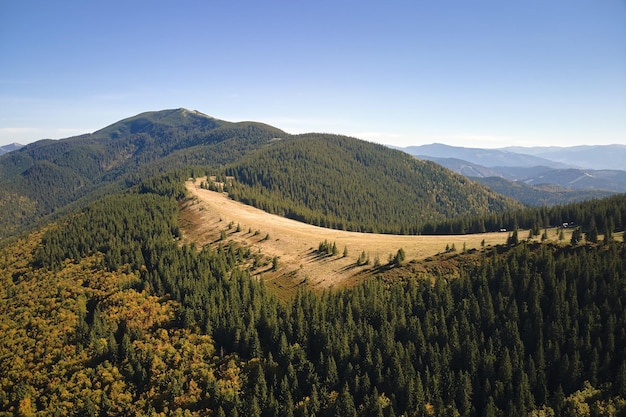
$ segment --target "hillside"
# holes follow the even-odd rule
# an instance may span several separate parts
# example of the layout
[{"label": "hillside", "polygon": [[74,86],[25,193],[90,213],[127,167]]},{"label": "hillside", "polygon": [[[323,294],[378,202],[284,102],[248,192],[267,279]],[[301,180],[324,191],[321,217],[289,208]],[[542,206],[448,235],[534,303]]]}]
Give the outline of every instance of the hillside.
[{"label": "hillside", "polygon": [[236,160],[249,151],[286,134],[278,129],[258,123],[247,122],[231,123],[212,118],[201,113],[184,109],[176,109],[145,113],[120,121],[93,133],[61,140],[44,140],[30,144],[0,157],[0,238],[5,237],[76,200],[98,193],[109,186],[107,193],[136,184],[142,177],[167,170],[180,169],[196,165],[217,166]]},{"label": "hillside", "polygon": [[402,152],[353,138],[331,135],[310,134],[295,137],[288,141],[278,141],[270,147],[263,148],[226,167],[219,175],[232,176],[235,180],[226,184],[227,191],[235,199],[260,208],[266,211],[320,226],[344,230],[387,233],[418,234],[423,225],[455,217],[486,214],[519,208],[519,204],[461,176],[430,162],[418,160]]},{"label": "hillside", "polygon": [[319,225],[341,229],[417,234],[422,225],[461,215],[498,212],[515,207],[515,203],[434,165],[415,161],[401,153],[360,140],[330,135],[309,135],[293,136],[268,125],[252,122],[230,123],[185,108],[143,113],[120,121],[93,133],[60,140],[42,140],[0,156],[0,240],[36,223],[45,224],[47,215],[59,216],[98,197],[125,189],[154,174],[179,169],[195,175],[204,171],[217,172],[218,167],[229,165],[229,172],[238,171],[238,184],[230,191],[233,196],[271,211]]},{"label": "hillside", "polygon": [[[604,180],[602,174],[611,171],[593,171],[594,182],[579,183],[580,189],[569,188],[571,182],[552,174],[561,170],[544,167],[495,167],[489,168],[458,159],[452,158],[441,158],[420,156],[420,159],[430,160],[484,185],[496,192],[529,206],[549,206],[606,197],[610,196],[615,191],[606,191],[615,187],[615,180],[610,183]],[[623,181],[623,190],[626,191],[626,181]],[[613,171],[614,174],[621,174],[621,171]],[[579,177],[585,174],[581,172]],[[530,183],[537,183],[535,186]],[[562,181],[565,185],[560,184]]]},{"label": "hillside", "polygon": [[[429,267],[438,268],[438,262],[423,262],[427,257],[431,261],[433,257],[454,255],[450,247],[474,252],[482,248],[506,244],[508,233],[496,232],[470,235],[422,236],[363,233],[329,229],[300,222],[263,211],[228,198],[225,194],[200,188],[205,179],[185,182],[191,199],[182,205],[180,220],[185,240],[201,246],[232,242],[254,249],[263,258],[250,270],[254,277],[262,276],[269,288],[280,294],[292,294],[299,288],[309,287],[319,289],[349,285],[383,273],[389,268],[389,262],[401,248],[407,262],[416,261],[425,272]],[[328,251],[319,251],[322,242],[329,242]],[[277,257],[280,267],[274,268],[270,262]],[[557,234],[551,234],[551,240],[557,241]],[[334,244],[337,253],[331,252]]]},{"label": "hillside", "polygon": [[613,193],[621,193],[626,192],[626,171],[604,169],[600,170],[584,169],[562,169],[539,166],[528,167],[520,166],[499,166],[487,167],[459,159],[453,158],[444,158],[421,155],[420,159],[430,160],[488,186],[498,193],[505,195],[530,206],[552,205],[605,197]]},{"label": "hillside", "polygon": [[[391,267],[383,277],[365,280],[347,289],[317,293],[304,289],[279,302],[270,281],[249,275],[264,241],[253,247],[241,246],[229,238],[201,246],[190,240],[179,209],[189,203],[177,178],[168,175],[142,183],[128,191],[103,198],[0,251],[0,415],[151,416],[155,415],[220,416],[380,416],[407,415],[606,416],[626,413],[625,294],[626,248],[622,241],[591,242],[527,243],[489,248],[477,255],[458,253],[455,276],[446,273],[445,265],[415,273],[413,264]],[[618,200],[613,198],[600,202],[616,213]]]}]

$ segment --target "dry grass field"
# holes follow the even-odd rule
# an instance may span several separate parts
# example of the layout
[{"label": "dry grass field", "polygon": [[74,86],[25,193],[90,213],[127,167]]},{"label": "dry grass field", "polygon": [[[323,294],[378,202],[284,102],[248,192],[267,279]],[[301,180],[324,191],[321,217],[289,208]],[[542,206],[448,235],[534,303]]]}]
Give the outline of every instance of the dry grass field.
[{"label": "dry grass field", "polygon": [[[428,259],[444,252],[453,245],[458,253],[464,249],[468,251],[506,243],[509,234],[501,232],[467,235],[417,236],[374,234],[342,231],[318,227],[268,213],[250,206],[229,199],[225,194],[201,189],[200,184],[204,178],[185,183],[192,199],[187,200],[181,212],[181,224],[185,241],[193,241],[199,246],[232,240],[246,246],[259,253],[265,259],[264,264],[253,270],[254,275],[262,276],[267,284],[275,287],[280,292],[290,293],[301,284],[317,288],[324,288],[354,281],[375,273],[374,263],[385,264],[401,247],[406,255],[406,261]],[[334,256],[323,256],[317,253],[318,245],[325,240],[336,244],[339,253]],[[369,264],[358,266],[357,260],[363,251],[369,259]],[[547,231],[551,240],[558,240],[558,233],[556,229]],[[278,258],[278,268],[273,271],[271,259]],[[519,239],[526,239],[528,231],[519,231]],[[347,257],[342,255],[347,248]],[[566,234],[567,242],[570,236]]]}]

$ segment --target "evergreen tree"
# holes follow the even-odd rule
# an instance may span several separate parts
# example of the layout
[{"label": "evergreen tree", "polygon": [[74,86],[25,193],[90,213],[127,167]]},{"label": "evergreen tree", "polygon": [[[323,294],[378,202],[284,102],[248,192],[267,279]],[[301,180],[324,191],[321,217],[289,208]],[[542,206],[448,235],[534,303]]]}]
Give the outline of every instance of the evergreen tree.
[{"label": "evergreen tree", "polygon": [[576,228],[573,232],[571,237],[571,241],[570,241],[572,246],[576,246],[577,245],[581,242],[583,237],[582,232],[580,228]]}]

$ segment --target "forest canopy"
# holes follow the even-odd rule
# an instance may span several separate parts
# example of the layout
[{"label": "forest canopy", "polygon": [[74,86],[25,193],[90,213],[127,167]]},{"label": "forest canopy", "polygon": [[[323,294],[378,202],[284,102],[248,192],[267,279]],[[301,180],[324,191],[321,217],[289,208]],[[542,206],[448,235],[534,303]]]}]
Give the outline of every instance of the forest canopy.
[{"label": "forest canopy", "polygon": [[[108,196],[15,245],[5,246],[1,253],[0,411],[6,415],[166,415],[331,416],[458,415],[462,416],[591,415],[622,415],[626,410],[626,246],[613,239],[577,245],[525,243],[485,251],[478,261],[467,264],[457,279],[433,276],[390,280],[383,277],[368,280],[348,289],[319,292],[303,290],[290,300],[280,302],[261,280],[253,279],[243,265],[252,256],[251,249],[228,243],[199,248],[181,243],[177,199],[182,198],[179,180],[171,175],[147,181],[127,193]],[[610,199],[598,205],[614,213],[620,200]]]}]

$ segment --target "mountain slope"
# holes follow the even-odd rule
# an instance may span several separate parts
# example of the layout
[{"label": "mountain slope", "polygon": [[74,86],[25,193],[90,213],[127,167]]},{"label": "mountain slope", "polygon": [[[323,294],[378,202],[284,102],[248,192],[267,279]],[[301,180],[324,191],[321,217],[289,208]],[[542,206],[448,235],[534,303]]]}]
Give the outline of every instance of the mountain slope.
[{"label": "mountain slope", "polygon": [[501,176],[500,172],[494,168],[490,168],[460,159],[454,158],[444,158],[421,155],[417,158],[431,161],[450,169],[462,175],[469,177],[497,177]]},{"label": "mountain slope", "polygon": [[[626,248],[622,242],[571,244],[524,243],[442,255],[420,267],[415,262],[381,268],[381,276],[339,291],[325,291],[320,295],[304,289],[282,303],[272,294],[266,279],[252,279],[245,266],[257,263],[258,250],[223,241],[199,247],[179,242],[177,192],[161,194],[142,192],[155,184],[142,184],[131,191],[105,197],[39,232],[0,249],[0,415],[148,416],[153,415],[217,416],[226,415],[264,416],[447,415],[575,415],[574,410],[594,410],[584,415],[624,415],[626,378],[625,294]],[[624,204],[615,198],[601,202],[610,212],[623,211]],[[180,184],[171,180],[162,184],[174,191]],[[332,255],[318,261],[332,263]]]},{"label": "mountain slope", "polygon": [[235,177],[235,182],[228,190],[234,198],[268,211],[321,226],[358,231],[417,234],[424,224],[458,216],[484,214],[518,208],[518,204],[431,162],[418,160],[402,152],[356,139],[341,136],[310,134],[297,137],[289,141],[277,142],[272,146],[264,148],[228,167],[224,174]]},{"label": "mountain slope", "polygon": [[93,133],[60,140],[44,140],[33,143],[13,152],[0,156],[0,195],[3,209],[0,213],[0,239],[78,199],[86,198],[104,187],[122,188],[136,183],[140,178],[162,171],[185,168],[196,165],[216,166],[234,161],[250,150],[269,142],[272,138],[287,136],[284,132],[270,126],[252,122],[232,123],[212,118],[201,113],[184,109],[177,109],[143,113],[120,121]]}]

